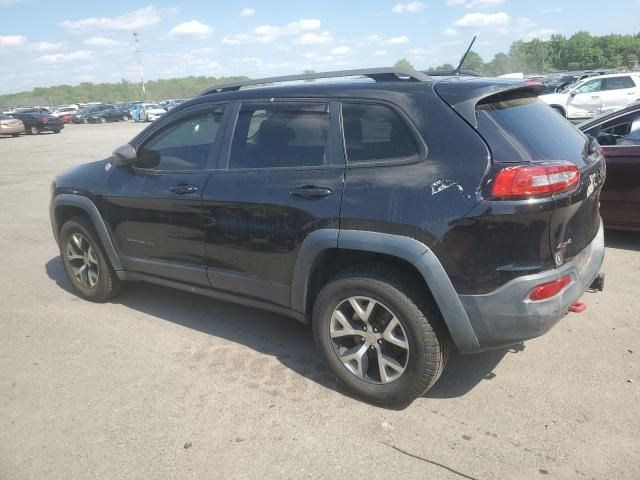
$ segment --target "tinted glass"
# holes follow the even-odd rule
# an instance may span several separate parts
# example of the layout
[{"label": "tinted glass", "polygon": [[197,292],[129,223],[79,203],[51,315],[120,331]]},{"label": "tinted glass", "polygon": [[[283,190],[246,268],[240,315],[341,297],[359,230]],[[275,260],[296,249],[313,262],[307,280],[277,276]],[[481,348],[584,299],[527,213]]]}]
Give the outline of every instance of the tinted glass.
[{"label": "tinted glass", "polygon": [[631,78],[627,76],[617,77],[609,78],[605,79],[605,90],[612,90],[621,89],[634,88],[635,84]]},{"label": "tinted glass", "polygon": [[159,170],[201,170],[206,168],[210,150],[217,137],[221,122],[223,113],[221,109],[214,112],[210,112],[180,120],[166,130],[154,137],[139,151],[136,166],[140,168],[149,168]]},{"label": "tinted glass", "polygon": [[597,127],[588,130],[585,132],[596,137],[599,144],[608,146],[619,145],[640,145],[640,110],[627,115],[611,120]]},{"label": "tinted glass", "polygon": [[279,105],[272,107],[254,107],[246,106],[240,111],[235,129],[229,163],[229,168],[272,168],[283,167],[316,166],[326,164],[326,154],[329,135],[330,117],[325,104],[312,106],[289,106]]},{"label": "tinted glass", "polygon": [[413,156],[419,152],[414,138],[408,129],[405,123],[398,114],[388,107],[380,105],[357,103],[343,103],[342,110],[345,144],[348,161],[352,162],[372,160],[394,159]]},{"label": "tinted glass", "polygon": [[511,162],[545,160],[571,160],[582,157],[586,139],[575,127],[536,97],[522,93],[510,93],[512,94],[497,95],[478,104],[477,109],[478,129],[489,144],[495,162]]}]

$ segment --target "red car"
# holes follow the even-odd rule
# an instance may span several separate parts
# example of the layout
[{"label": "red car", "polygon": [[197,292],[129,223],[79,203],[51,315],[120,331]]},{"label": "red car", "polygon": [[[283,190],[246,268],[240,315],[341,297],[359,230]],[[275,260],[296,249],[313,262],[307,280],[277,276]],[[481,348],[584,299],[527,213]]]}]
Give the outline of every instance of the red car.
[{"label": "red car", "polygon": [[640,102],[635,102],[627,107],[593,119],[578,125],[581,131],[596,138],[604,151],[607,171],[605,183],[601,195],[601,205],[600,210],[605,226],[612,229],[640,231]]}]

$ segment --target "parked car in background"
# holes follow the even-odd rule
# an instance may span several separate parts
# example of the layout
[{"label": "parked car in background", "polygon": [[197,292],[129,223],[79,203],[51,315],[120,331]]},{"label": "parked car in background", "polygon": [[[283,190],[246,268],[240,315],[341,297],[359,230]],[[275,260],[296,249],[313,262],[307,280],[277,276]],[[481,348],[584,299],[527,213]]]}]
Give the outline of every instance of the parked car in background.
[{"label": "parked car in background", "polygon": [[0,135],[10,135],[17,138],[20,134],[25,132],[25,127],[22,121],[18,119],[4,114],[0,114]]},{"label": "parked car in background", "polygon": [[131,114],[135,122],[150,122],[156,120],[166,113],[166,110],[158,104],[154,103],[143,103],[134,105],[131,111]]},{"label": "parked car in background", "polygon": [[112,108],[113,105],[105,104],[103,105],[96,105],[90,106],[80,110],[76,113],[72,115],[71,120],[74,123],[89,123],[86,117],[100,111],[105,110]]},{"label": "parked car in background", "polygon": [[125,108],[114,108],[116,107],[98,111],[86,116],[87,123],[103,123],[121,121],[128,121],[131,117],[130,112]]},{"label": "parked car in background", "polygon": [[16,113],[11,116],[18,119],[23,122],[27,134],[36,135],[44,131],[50,131],[54,133],[59,133],[64,127],[62,120],[52,115],[44,113]]},{"label": "parked car in background", "polygon": [[626,73],[624,74],[614,74],[589,77],[558,93],[547,94],[539,96],[542,100],[568,119],[586,119],[624,107],[630,103],[640,99],[640,73]]},{"label": "parked car in background", "polygon": [[56,116],[57,117],[67,117],[70,119],[72,115],[78,112],[78,108],[76,107],[69,106],[67,107],[62,107],[58,109],[53,111],[52,115]]},{"label": "parked car in background", "polygon": [[636,102],[622,109],[590,120],[579,125],[580,130],[589,135],[595,137],[601,146],[606,159],[607,174],[601,197],[601,213],[605,226],[612,229],[631,230],[640,231],[640,103]]}]

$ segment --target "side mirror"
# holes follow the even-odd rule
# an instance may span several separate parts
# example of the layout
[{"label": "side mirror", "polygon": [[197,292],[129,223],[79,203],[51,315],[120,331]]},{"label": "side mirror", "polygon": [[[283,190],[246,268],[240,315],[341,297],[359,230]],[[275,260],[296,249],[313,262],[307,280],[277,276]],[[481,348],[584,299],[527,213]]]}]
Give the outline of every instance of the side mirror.
[{"label": "side mirror", "polygon": [[137,160],[137,154],[135,149],[129,144],[125,144],[115,149],[112,154],[116,165],[119,166],[129,166],[134,164]]},{"label": "side mirror", "polygon": [[579,92],[576,90],[572,90],[569,95],[572,97],[576,96]]}]

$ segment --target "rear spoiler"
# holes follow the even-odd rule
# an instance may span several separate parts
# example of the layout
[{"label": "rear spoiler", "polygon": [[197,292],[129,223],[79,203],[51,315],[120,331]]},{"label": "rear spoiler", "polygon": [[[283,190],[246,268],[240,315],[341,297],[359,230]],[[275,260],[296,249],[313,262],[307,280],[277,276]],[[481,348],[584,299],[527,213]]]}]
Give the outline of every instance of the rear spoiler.
[{"label": "rear spoiler", "polygon": [[509,92],[518,93],[528,93],[537,96],[545,89],[545,85],[541,82],[529,80],[509,80],[492,78],[452,78],[435,83],[435,92],[473,127],[477,129],[476,107],[478,103],[491,97]]}]

